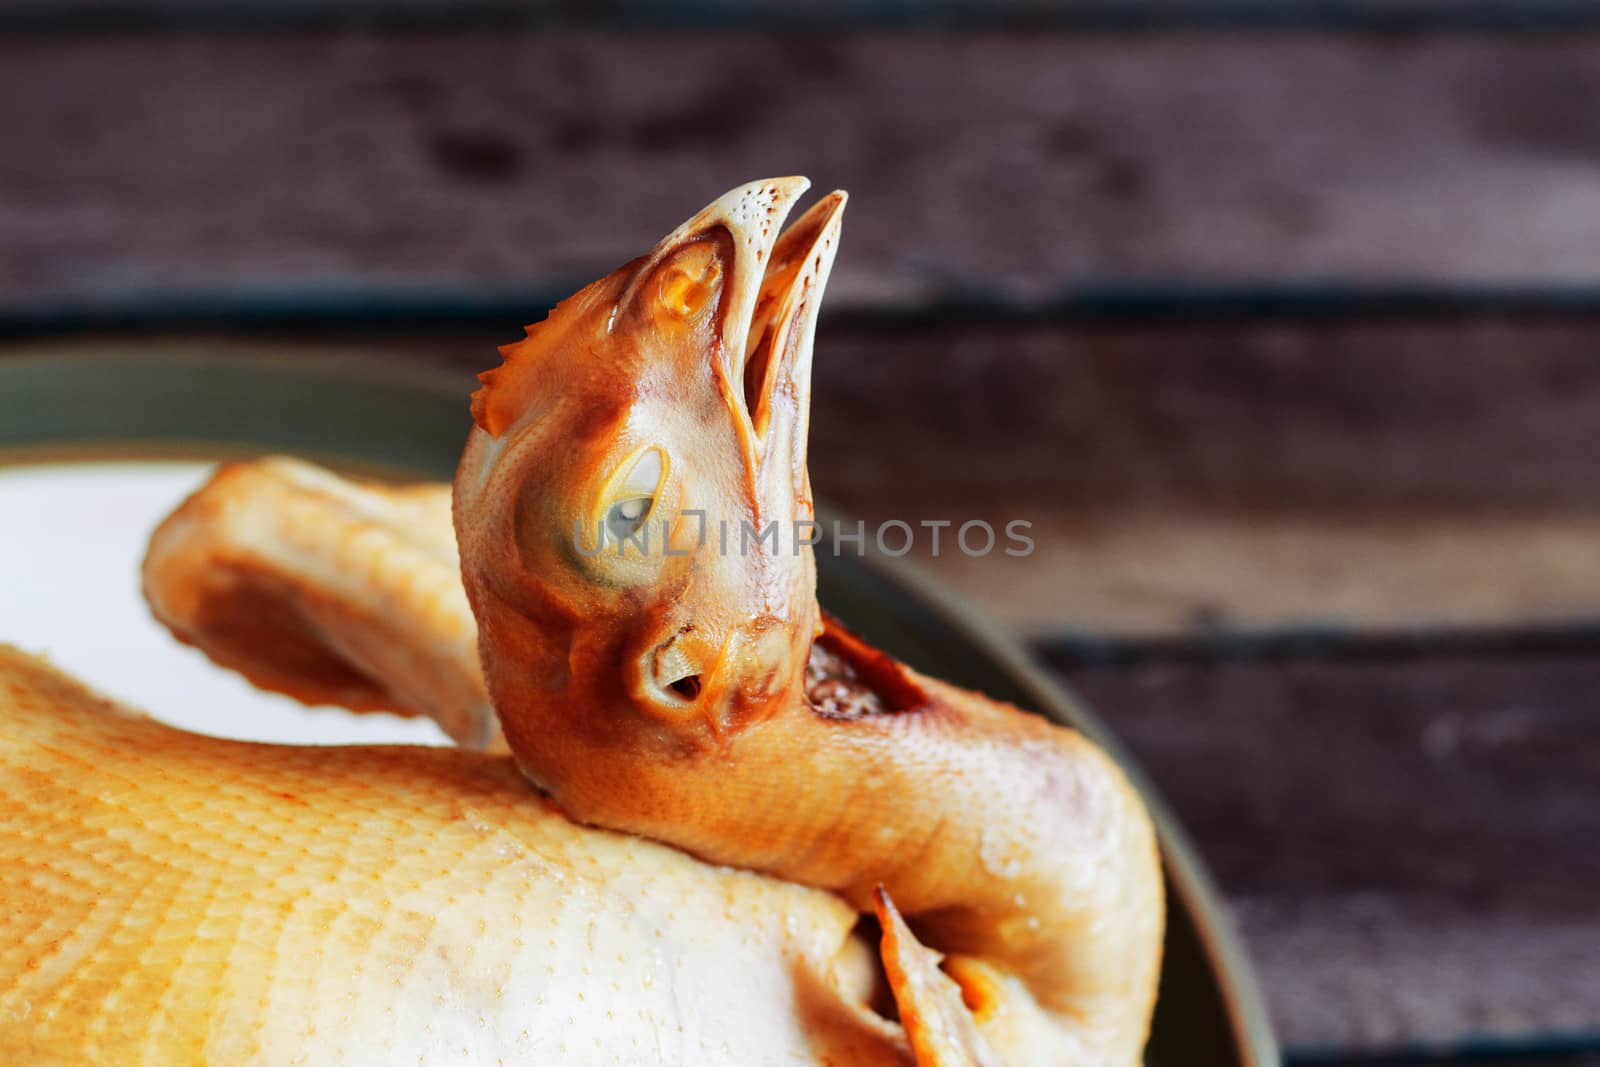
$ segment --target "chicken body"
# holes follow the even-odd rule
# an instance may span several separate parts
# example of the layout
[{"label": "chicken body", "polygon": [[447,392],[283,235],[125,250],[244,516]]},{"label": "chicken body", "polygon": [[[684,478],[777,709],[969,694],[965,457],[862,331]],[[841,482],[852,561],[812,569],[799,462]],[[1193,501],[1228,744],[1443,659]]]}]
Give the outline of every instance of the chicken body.
[{"label": "chicken body", "polygon": [[901,1032],[868,1009],[871,948],[854,932],[856,912],[833,895],[754,874],[705,865],[667,846],[574,824],[530,789],[506,756],[413,747],[298,748],[227,741],[179,731],[105,701],[37,659],[0,646],[0,1060],[13,1064],[402,1064],[900,1064],[911,1057]]}]

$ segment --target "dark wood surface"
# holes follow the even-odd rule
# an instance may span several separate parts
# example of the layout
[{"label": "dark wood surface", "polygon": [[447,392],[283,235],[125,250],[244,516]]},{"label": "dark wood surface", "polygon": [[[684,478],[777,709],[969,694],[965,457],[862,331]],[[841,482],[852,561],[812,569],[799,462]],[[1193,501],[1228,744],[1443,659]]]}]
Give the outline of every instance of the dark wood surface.
[{"label": "dark wood surface", "polygon": [[717,191],[751,178],[798,170],[855,195],[829,303],[836,308],[1041,307],[1131,293],[1159,297],[1264,286],[1317,293],[1329,286],[1568,287],[1591,293],[1600,274],[1600,187],[1592,179],[1600,132],[1591,103],[1600,80],[1600,35],[1192,34],[638,32],[624,35],[486,30],[426,35],[358,31],[0,36],[0,313],[15,318],[125,312],[160,301],[188,309],[368,301],[391,310],[411,303],[520,308],[564,293],[637,253],[641,236],[661,234]]},{"label": "dark wood surface", "polygon": [[0,31],[83,31],[85,26],[123,29],[224,28],[260,29],[264,26],[354,26],[429,27],[491,24],[540,27],[573,25],[622,29],[645,27],[823,27],[922,26],[959,27],[1016,26],[1061,30],[1093,28],[1142,29],[1152,26],[1232,29],[1274,27],[1347,29],[1353,26],[1404,29],[1553,29],[1593,26],[1600,16],[1593,0],[1262,0],[942,0],[937,4],[916,5],[897,0],[748,0],[740,5],[662,0],[612,0],[604,4],[585,4],[572,0],[3,0],[0,4]]},{"label": "dark wood surface", "polygon": [[1545,654],[1371,649],[1359,655],[1175,662],[1162,659],[1102,666],[1055,653],[1053,665],[1127,743],[1185,821],[1230,900],[1265,981],[1281,1036],[1289,1048],[1454,1048],[1467,1034],[1479,1045],[1600,1032],[1600,871],[1600,786],[1593,769],[1600,766],[1600,646]]}]

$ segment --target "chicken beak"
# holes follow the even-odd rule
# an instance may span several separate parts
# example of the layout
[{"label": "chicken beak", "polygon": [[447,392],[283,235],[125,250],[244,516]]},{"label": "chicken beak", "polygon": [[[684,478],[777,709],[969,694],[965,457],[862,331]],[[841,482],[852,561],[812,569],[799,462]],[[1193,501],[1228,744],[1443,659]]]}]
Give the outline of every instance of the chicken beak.
[{"label": "chicken beak", "polygon": [[634,286],[647,283],[659,267],[694,244],[712,237],[727,241],[716,268],[721,289],[720,321],[714,361],[755,481],[756,513],[763,519],[811,518],[809,482],[805,470],[811,387],[811,366],[817,315],[838,244],[846,193],[837,190],[822,198],[785,230],[783,220],[811,183],[797,176],[754,181],[727,192],[665,237],[644,259],[618,306],[627,306],[634,297]]},{"label": "chicken beak", "polygon": [[[653,276],[656,267],[679,253],[684,248],[713,235],[726,235],[730,243],[721,262],[721,324],[717,358],[721,375],[730,386],[742,380],[752,321],[762,294],[763,283],[786,216],[811,183],[805,177],[793,176],[754,181],[728,191],[663,238],[644,259],[642,266],[635,274],[636,284],[643,284]],[[633,296],[631,286],[618,303],[626,306]]]}]

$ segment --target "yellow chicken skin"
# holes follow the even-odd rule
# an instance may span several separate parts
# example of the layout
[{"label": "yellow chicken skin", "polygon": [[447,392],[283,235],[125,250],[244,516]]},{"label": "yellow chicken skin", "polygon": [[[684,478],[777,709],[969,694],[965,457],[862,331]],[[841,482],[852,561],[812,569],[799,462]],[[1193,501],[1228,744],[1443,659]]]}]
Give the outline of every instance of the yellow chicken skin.
[{"label": "yellow chicken skin", "polygon": [[283,693],[305,702],[430,717],[457,743],[473,748],[504,750],[478,661],[476,624],[462,588],[447,485],[384,486],[351,481],[287,456],[259,460],[225,464],[154,532],[142,569],[143,591],[152,612],[180,640],[199,647],[218,664],[238,671],[260,688]]},{"label": "yellow chicken skin", "polygon": [[394,746],[307,748],[234,742],[176,730],[99,698],[39,660],[0,645],[0,1062],[17,1065],[150,1064],[543,1064],[606,1065],[903,1064],[911,1061],[899,1029],[869,1011],[871,948],[853,933],[857,913],[832,894],[705,864],[660,843],[578,826],[530,788],[507,757],[457,750]]}]

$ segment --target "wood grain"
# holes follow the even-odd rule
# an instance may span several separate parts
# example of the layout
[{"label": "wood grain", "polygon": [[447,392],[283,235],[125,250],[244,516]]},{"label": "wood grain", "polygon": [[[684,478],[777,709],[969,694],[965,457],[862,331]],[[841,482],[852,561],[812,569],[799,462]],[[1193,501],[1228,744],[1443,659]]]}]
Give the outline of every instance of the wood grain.
[{"label": "wood grain", "polygon": [[824,328],[818,360],[812,456],[818,491],[871,519],[1030,521],[1036,549],[1029,558],[967,557],[946,542],[936,559],[925,536],[914,553],[926,566],[1015,625],[1096,634],[1170,634],[1293,626],[1391,629],[1588,621],[1600,618],[1600,502],[1592,463],[1594,427],[1600,426],[1600,320],[1590,316],[1480,317],[1177,319],[1157,322],[903,325],[892,329]]},{"label": "wood grain", "polygon": [[99,313],[182,297],[193,307],[245,298],[315,306],[342,299],[544,301],[617,265],[724,187],[760,174],[803,171],[855,194],[831,298],[835,308],[919,308],[948,303],[1030,309],[1110,291],[1191,292],[1195,287],[1373,285],[1589,286],[1600,271],[1600,129],[1587,103],[1600,83],[1597,35],[1128,34],[644,32],[620,36],[500,29],[432,35],[353,32],[5,37],[0,47],[0,314]]},{"label": "wood grain", "polygon": [[1600,763],[1600,724],[1591,695],[1600,687],[1600,644],[1585,652],[1556,655],[1448,655],[1100,666],[1057,659],[1056,668],[1126,742],[1180,814],[1231,901],[1261,971],[1285,1046],[1379,1050],[1412,1047],[1454,1048],[1466,1034],[1485,1041],[1600,1032],[1600,910],[1599,802],[1592,768]]},{"label": "wood grain", "polygon": [[[1600,618],[1600,519],[1591,516],[1506,514],[1410,516],[1197,512],[1173,508],[1155,511],[1108,511],[1091,516],[1038,515],[1027,532],[1035,547],[1028,558],[1007,558],[1000,549],[982,556],[965,556],[953,542],[953,528],[945,530],[938,557],[931,556],[930,530],[922,533],[912,558],[936,576],[1026,634],[1102,642],[1108,639],[1257,637],[1293,631],[1304,637],[1376,631],[1398,634],[1471,628],[1593,626]],[[888,528],[884,540],[898,550],[901,532]],[[974,528],[968,542],[981,547],[982,531]],[[995,515],[991,527],[1003,531],[1005,515]]]},{"label": "wood grain", "polygon": [[819,487],[860,512],[938,500],[971,509],[985,502],[1093,515],[1109,509],[1272,510],[1340,515],[1363,511],[1397,515],[1485,510],[1592,512],[1600,503],[1588,447],[1600,418],[1600,372],[1595,371],[1600,316],[1478,317],[1176,318],[1155,322],[1066,320],[1029,326],[989,322],[900,323],[874,328],[824,324],[818,342],[813,453]]},{"label": "wood grain", "polygon": [[825,27],[1018,26],[1058,28],[1102,27],[1136,29],[1152,26],[1212,28],[1290,27],[1497,28],[1556,28],[1593,25],[1597,12],[1590,0],[1546,0],[1526,6],[1490,0],[1074,0],[947,0],[922,7],[889,0],[749,0],[737,6],[713,3],[670,3],[665,0],[614,0],[604,5],[582,5],[569,0],[26,0],[0,1],[0,29],[44,30],[81,29],[85,21],[125,28],[160,28],[358,25],[402,27],[497,23],[527,26],[660,27]]}]

